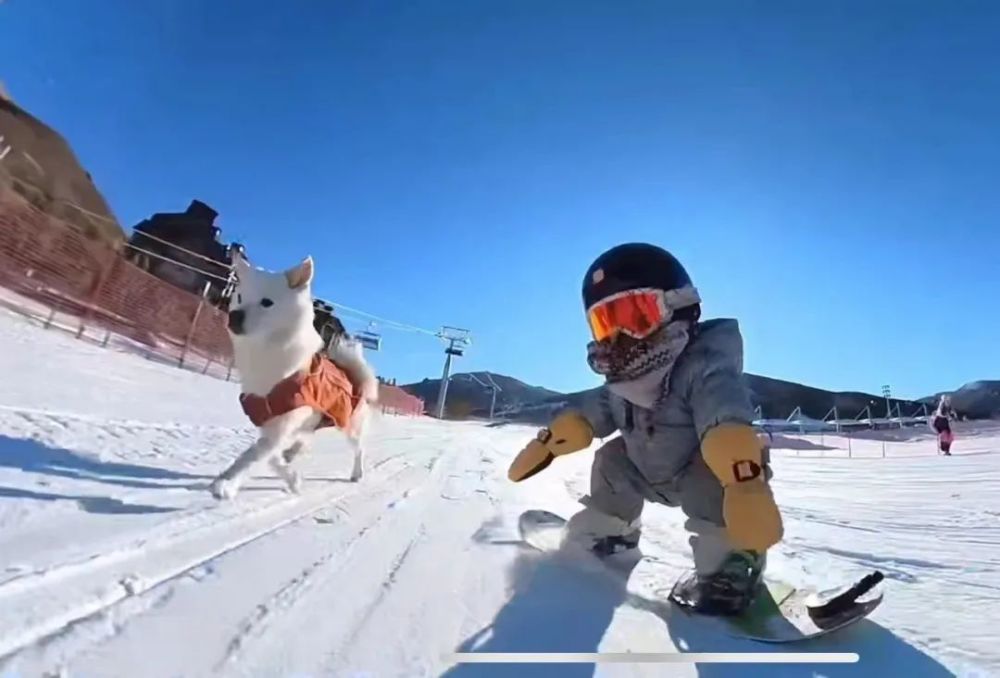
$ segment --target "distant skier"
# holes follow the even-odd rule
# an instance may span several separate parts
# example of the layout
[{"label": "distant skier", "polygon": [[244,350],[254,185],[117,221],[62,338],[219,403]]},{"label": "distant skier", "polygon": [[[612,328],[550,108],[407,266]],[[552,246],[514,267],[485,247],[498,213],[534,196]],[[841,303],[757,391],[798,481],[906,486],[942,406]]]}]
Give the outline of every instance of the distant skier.
[{"label": "distant skier", "polygon": [[951,404],[950,396],[946,395],[942,395],[940,399],[939,404],[933,418],[932,425],[938,436],[939,452],[947,456],[951,456],[951,446],[954,440],[954,435],[951,429],[950,423],[955,417],[955,412]]},{"label": "distant skier", "polygon": [[601,255],[587,270],[581,293],[593,340],[588,347],[588,364],[607,381],[596,397],[576,411],[564,411],[517,455],[508,472],[510,480],[521,481],[545,469],[556,457],[588,448],[594,439],[622,433],[596,450],[592,466],[589,496],[582,498],[584,508],[568,521],[566,536],[602,556],[637,547],[640,535],[640,517],[645,501],[680,507],[686,515],[696,570],[673,589],[673,601],[706,614],[739,614],[750,604],[761,580],[767,550],[783,537],[782,519],[771,490],[767,451],[752,427],[753,413],[742,375],[743,349],[738,323],[730,318],[699,322],[701,300],[685,269],[671,254],[651,244],[622,244]]}]

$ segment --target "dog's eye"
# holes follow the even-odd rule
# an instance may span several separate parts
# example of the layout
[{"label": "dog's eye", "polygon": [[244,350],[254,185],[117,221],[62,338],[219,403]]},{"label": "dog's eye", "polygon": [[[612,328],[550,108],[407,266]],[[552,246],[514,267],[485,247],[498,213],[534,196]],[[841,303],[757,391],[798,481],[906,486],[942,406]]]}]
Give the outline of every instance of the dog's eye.
[{"label": "dog's eye", "polygon": [[265,308],[271,307],[273,305],[273,301],[268,298],[264,298],[260,300],[260,305]]}]

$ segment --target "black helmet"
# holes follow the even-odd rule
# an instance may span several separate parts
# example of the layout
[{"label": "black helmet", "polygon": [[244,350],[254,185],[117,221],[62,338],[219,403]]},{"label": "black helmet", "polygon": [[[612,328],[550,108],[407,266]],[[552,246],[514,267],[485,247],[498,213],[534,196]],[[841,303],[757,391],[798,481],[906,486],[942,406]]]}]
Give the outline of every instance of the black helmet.
[{"label": "black helmet", "polygon": [[[588,309],[599,301],[616,293],[644,287],[665,290],[674,290],[692,286],[692,281],[686,270],[674,256],[662,248],[644,243],[627,243],[615,247],[602,254],[591,264],[583,280],[582,293],[584,307]],[[696,303],[688,314],[693,321],[700,313],[700,306]]]}]

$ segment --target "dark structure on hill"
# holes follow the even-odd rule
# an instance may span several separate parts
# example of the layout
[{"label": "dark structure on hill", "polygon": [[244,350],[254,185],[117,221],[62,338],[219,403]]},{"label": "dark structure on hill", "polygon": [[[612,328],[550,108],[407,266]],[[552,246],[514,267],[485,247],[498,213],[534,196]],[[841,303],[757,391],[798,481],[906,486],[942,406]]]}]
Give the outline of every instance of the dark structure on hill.
[{"label": "dark structure on hill", "polygon": [[203,201],[193,200],[183,213],[158,213],[134,226],[126,253],[128,259],[150,273],[176,286],[195,294],[202,294],[208,284],[208,297],[214,304],[223,304],[227,294],[227,282],[234,252],[244,250],[239,243],[226,244],[220,241],[220,228],[214,224],[218,213]]},{"label": "dark structure on hill", "polygon": [[118,248],[125,240],[125,234],[91,177],[81,164],[70,146],[59,133],[14,103],[0,83],[0,188],[10,188],[38,209],[65,222],[88,237]]}]

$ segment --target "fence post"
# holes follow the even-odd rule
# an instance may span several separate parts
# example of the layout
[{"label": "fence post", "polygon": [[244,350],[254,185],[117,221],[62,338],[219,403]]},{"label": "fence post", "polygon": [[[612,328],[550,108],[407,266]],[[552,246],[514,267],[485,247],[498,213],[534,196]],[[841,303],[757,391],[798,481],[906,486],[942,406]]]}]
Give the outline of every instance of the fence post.
[{"label": "fence post", "polygon": [[112,251],[109,263],[101,272],[93,292],[86,302],[86,308],[83,314],[79,320],[78,330],[75,336],[78,339],[82,338],[85,328],[86,322],[92,318],[101,292],[109,279],[114,268],[120,259],[117,252]]},{"label": "fence post", "polygon": [[852,438],[850,434],[850,432],[848,432],[847,441],[848,439],[848,446],[849,458],[852,458],[853,454],[852,453]]},{"label": "fence post", "polygon": [[184,366],[184,362],[200,316],[205,303],[206,298],[210,288],[210,281],[206,281],[196,309],[179,358],[178,364],[179,368]]}]

